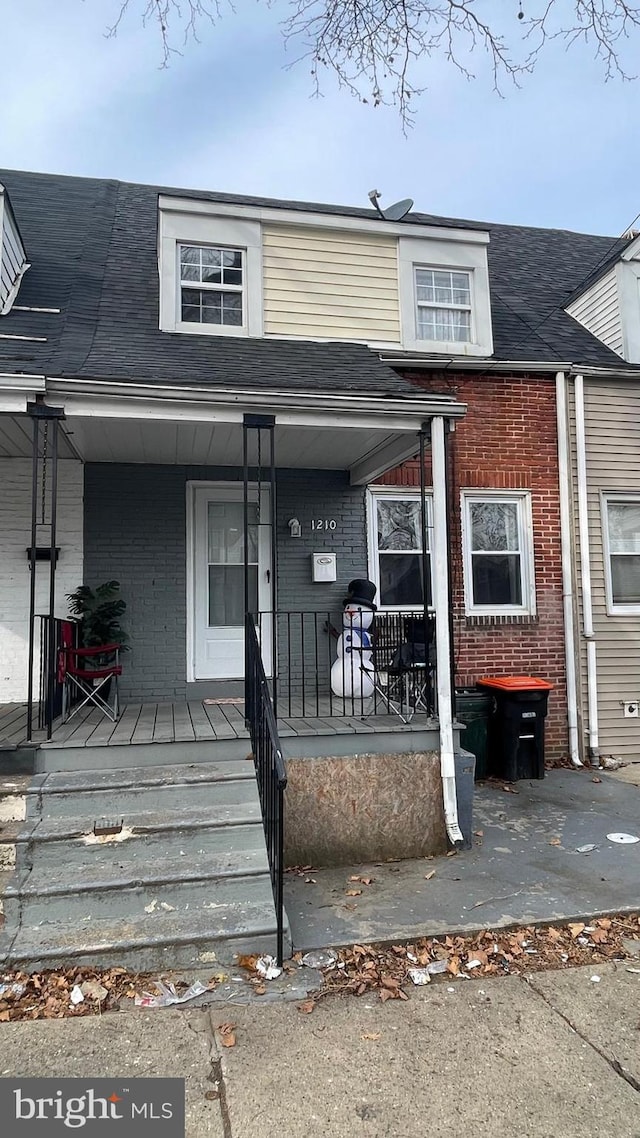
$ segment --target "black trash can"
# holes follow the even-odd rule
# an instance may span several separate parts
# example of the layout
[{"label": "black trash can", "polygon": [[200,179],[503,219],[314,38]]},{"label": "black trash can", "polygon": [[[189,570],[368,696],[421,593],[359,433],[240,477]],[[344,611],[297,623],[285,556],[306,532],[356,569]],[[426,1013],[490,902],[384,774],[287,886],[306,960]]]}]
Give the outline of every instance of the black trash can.
[{"label": "black trash can", "polygon": [[461,745],[464,750],[472,753],[475,757],[475,780],[487,777],[487,739],[488,723],[494,703],[493,696],[475,687],[457,688],[455,694],[456,719],[466,726],[461,738]]},{"label": "black trash can", "polygon": [[478,686],[493,695],[495,702],[494,710],[489,720],[487,744],[488,773],[509,781],[516,781],[520,779],[542,779],[544,775],[544,722],[547,714],[548,696],[554,685],[545,680],[527,676],[508,676],[504,677],[488,677],[478,681]]}]

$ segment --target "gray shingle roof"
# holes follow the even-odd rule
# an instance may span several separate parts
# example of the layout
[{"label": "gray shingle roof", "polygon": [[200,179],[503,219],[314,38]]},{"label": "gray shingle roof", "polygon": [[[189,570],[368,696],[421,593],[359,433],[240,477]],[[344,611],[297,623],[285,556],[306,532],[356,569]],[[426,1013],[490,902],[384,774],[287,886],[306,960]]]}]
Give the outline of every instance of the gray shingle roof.
[{"label": "gray shingle roof", "polygon": [[[416,392],[364,345],[249,339],[161,333],[158,328],[157,205],[160,192],[190,198],[369,218],[377,216],[372,210],[264,199],[64,176],[0,171],[0,180],[8,190],[32,264],[20,288],[19,305],[61,308],[61,315],[14,311],[2,319],[1,332],[16,335],[46,337],[46,342],[0,339],[0,370],[73,376],[302,390],[367,392],[394,395]],[[406,221],[419,224],[484,229],[490,232],[489,256],[495,359],[531,361],[561,360],[580,365],[628,366],[561,309],[571,295],[614,252],[615,239],[562,231],[487,224],[414,213]]]}]

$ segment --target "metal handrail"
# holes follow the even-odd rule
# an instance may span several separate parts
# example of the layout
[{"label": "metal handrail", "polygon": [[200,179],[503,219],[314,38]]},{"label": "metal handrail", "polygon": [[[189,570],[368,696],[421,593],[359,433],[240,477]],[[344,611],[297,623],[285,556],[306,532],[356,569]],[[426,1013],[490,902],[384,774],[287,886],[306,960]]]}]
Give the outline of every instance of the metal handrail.
[{"label": "metal handrail", "polygon": [[282,965],[284,945],[284,904],[283,893],[284,871],[284,794],[287,778],[272,701],[264,669],[256,626],[252,614],[247,614],[245,624],[245,716],[251,739],[276,912],[277,930],[277,946],[276,957],[278,965]]}]

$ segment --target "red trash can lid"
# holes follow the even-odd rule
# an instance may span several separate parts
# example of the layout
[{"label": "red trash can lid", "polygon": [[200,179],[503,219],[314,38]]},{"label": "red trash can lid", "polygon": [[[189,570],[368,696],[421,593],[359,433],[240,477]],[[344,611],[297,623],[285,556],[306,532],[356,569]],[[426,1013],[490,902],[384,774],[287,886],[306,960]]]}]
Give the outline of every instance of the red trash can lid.
[{"label": "red trash can lid", "polygon": [[528,676],[503,676],[501,677],[486,677],[478,680],[476,685],[504,691],[529,691],[542,690],[549,691],[553,689],[554,685],[548,681],[540,678]]}]

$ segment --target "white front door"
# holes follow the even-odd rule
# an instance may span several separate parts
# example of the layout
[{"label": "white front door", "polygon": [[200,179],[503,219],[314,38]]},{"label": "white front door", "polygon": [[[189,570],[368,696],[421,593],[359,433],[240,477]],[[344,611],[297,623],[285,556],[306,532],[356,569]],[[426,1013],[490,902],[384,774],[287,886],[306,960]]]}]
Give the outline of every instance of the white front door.
[{"label": "white front door", "polygon": [[[236,679],[244,676],[244,539],[243,486],[236,483],[193,487],[193,618],[192,638],[195,679]],[[269,491],[262,489],[259,511],[257,489],[249,488],[249,611],[268,613],[271,609],[271,536],[269,522]],[[270,663],[271,619],[262,619],[262,644],[265,667]]]}]

